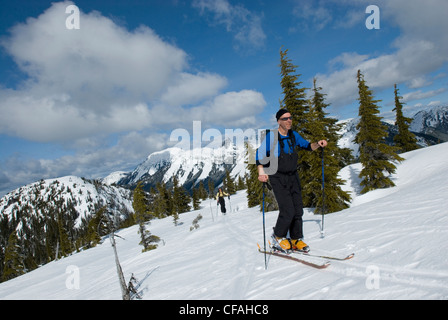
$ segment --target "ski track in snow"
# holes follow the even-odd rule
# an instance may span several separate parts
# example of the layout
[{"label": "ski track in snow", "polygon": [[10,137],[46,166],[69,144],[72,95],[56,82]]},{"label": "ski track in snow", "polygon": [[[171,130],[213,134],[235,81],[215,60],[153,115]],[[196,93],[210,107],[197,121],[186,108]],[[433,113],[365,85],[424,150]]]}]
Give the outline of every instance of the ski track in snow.
[{"label": "ski track in snow", "polygon": [[[345,168],[339,173],[347,182],[344,189],[353,192],[351,208],[325,216],[325,237],[320,236],[321,218],[305,208],[304,221],[305,241],[311,246],[311,253],[341,257],[354,252],[355,258],[345,261],[331,261],[331,267],[321,270],[276,257],[268,256],[268,267],[265,271],[264,256],[258,252],[257,243],[263,246],[262,214],[258,208],[248,208],[245,191],[237,192],[226,205],[228,211],[225,216],[220,213],[214,200],[204,200],[201,210],[180,214],[180,225],[174,226],[172,217],[153,221],[147,226],[151,233],[163,239],[156,250],[142,253],[136,226],[118,231],[117,249],[126,280],[133,274],[142,283],[139,288],[144,299],[230,299],[235,300],[274,299],[448,299],[448,183],[448,143],[404,154],[406,161],[400,164],[394,177],[396,187],[359,195],[359,163]],[[22,276],[0,284],[0,299],[121,299],[113,253],[108,237],[96,247],[47,264]],[[279,212],[266,212],[266,236],[268,241]],[[70,288],[69,265],[79,269],[79,288]],[[190,231],[191,222],[199,213],[203,216],[199,229]],[[299,256],[313,262],[324,262],[324,259]]]}]

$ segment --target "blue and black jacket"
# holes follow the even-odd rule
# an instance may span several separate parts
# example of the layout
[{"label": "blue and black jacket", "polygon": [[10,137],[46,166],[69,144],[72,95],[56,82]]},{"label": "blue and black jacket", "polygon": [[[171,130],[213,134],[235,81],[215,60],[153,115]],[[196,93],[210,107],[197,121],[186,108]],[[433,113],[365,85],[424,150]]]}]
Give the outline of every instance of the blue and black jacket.
[{"label": "blue and black jacket", "polygon": [[[281,135],[277,130],[272,130],[274,131],[267,130],[266,135],[260,146],[256,152],[256,165],[262,165],[265,167],[269,166],[269,162],[272,158],[271,157],[279,158],[282,154],[289,155],[295,153],[297,147],[301,149],[311,150],[311,143],[304,139],[300,134],[293,130],[289,130],[286,136]],[[278,132],[278,136],[276,138],[274,134]],[[273,149],[273,154],[270,153]]]}]

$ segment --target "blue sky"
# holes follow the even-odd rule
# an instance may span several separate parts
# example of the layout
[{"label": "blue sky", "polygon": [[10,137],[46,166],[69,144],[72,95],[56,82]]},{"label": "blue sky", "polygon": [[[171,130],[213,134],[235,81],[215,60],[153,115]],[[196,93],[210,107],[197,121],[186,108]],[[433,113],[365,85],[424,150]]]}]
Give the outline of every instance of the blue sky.
[{"label": "blue sky", "polygon": [[[196,0],[64,1],[66,2],[34,1],[1,1],[0,10],[0,195],[20,186],[44,178],[52,178],[72,174],[89,178],[101,177],[117,170],[131,170],[151,153],[170,146],[169,133],[176,128],[191,130],[193,121],[201,121],[203,128],[271,128],[281,95],[279,68],[279,51],[281,47],[289,50],[288,56],[298,68],[303,86],[309,88],[314,77],[327,95],[328,112],[339,120],[357,116],[356,70],[361,69],[369,86],[380,102],[382,116],[393,120],[393,84],[397,83],[406,106],[405,113],[410,116],[427,107],[448,104],[448,35],[447,2],[443,0],[379,0],[374,2],[361,0],[293,0],[272,1]],[[368,29],[365,24],[371,13],[365,13],[369,4],[376,4],[379,9],[379,29]],[[80,11],[79,29],[68,29],[65,24],[73,12],[65,10],[75,4]]]}]

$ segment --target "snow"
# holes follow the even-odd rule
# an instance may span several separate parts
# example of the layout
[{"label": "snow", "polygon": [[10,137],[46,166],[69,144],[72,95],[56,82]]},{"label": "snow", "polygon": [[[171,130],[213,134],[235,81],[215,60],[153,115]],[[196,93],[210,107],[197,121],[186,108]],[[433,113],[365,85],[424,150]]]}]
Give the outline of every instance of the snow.
[{"label": "snow", "polygon": [[129,174],[128,172],[122,171],[116,171],[109,174],[109,175],[102,179],[101,178],[101,182],[107,185],[110,185],[118,183],[118,182]]},{"label": "snow", "polygon": [[208,146],[189,149],[185,148],[174,147],[170,148],[150,154],[147,159],[136,167],[136,169],[129,173],[130,180],[126,183],[134,184],[143,179],[144,180],[160,172],[161,169],[165,170],[162,180],[166,183],[175,176],[178,180],[179,185],[183,185],[188,182],[193,182],[194,184],[213,176],[212,170],[224,172],[226,168],[225,165],[231,165],[231,177],[237,180],[238,176],[244,177],[246,172],[244,160],[246,153],[244,146],[242,143],[236,145],[232,142],[226,142],[221,145],[210,146],[214,143],[209,144]]},{"label": "snow", "polygon": [[[42,180],[22,187],[11,192],[0,199],[0,212],[6,215],[11,215],[17,204],[10,205],[10,198],[18,199],[17,203],[28,205],[34,212],[38,212],[42,215],[46,214],[39,209],[39,200],[35,197],[39,197],[41,201],[47,202],[52,198],[63,198],[65,204],[70,201],[75,202],[74,208],[80,214],[74,225],[79,226],[84,218],[91,212],[94,204],[99,202],[106,203],[112,199],[117,205],[116,210],[125,209],[130,212],[133,212],[131,198],[131,192],[127,189],[104,185],[98,187],[91,181],[75,176],[65,176],[60,178]],[[69,189],[71,192],[64,192]]]},{"label": "snow", "polygon": [[[265,271],[264,256],[257,251],[257,242],[262,245],[262,215],[258,208],[248,208],[245,191],[240,191],[227,202],[228,215],[218,214],[215,200],[204,200],[201,209],[180,215],[180,225],[174,226],[172,218],[152,221],[148,227],[151,232],[164,240],[156,250],[142,253],[136,226],[118,231],[117,246],[120,261],[127,281],[133,274],[141,283],[143,299],[153,300],[160,299],[200,300],[215,299],[275,299],[443,299],[448,299],[448,183],[448,142],[404,154],[405,161],[397,166],[397,172],[393,177],[397,187],[374,191],[359,196],[359,164],[348,166],[339,173],[347,182],[345,188],[353,192],[353,202],[349,209],[325,216],[325,237],[320,235],[321,217],[312,214],[311,210],[305,209],[304,220],[305,241],[309,244],[313,253],[342,256],[355,252],[355,258],[345,261],[332,261],[329,268],[321,270],[272,256]],[[22,276],[0,284],[0,299],[122,299],[112,249],[108,238],[99,246],[47,264]],[[268,236],[276,220],[278,211],[266,213],[266,232]],[[201,213],[200,229],[190,231],[191,222]],[[323,261],[318,259],[307,257],[311,261]]]},{"label": "snow", "polygon": [[438,106],[423,110],[422,110],[415,114],[412,122],[410,126],[410,131],[417,132],[425,132],[429,128],[445,127],[446,129],[446,125],[448,118],[448,106]]},{"label": "snow", "polygon": [[340,136],[338,143],[339,148],[348,148],[353,150],[353,155],[358,156],[359,147],[358,144],[354,143],[354,140],[358,132],[356,127],[359,122],[359,118],[350,118],[352,119],[342,120],[337,122],[337,124],[342,126],[341,130],[337,132]]}]

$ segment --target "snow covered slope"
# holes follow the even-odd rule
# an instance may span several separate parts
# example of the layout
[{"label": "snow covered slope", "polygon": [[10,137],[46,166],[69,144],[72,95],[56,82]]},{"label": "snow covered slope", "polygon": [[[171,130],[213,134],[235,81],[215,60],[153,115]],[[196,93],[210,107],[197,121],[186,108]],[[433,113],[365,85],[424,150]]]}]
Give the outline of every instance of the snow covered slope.
[{"label": "snow covered slope", "polygon": [[[325,238],[320,237],[321,217],[305,209],[304,224],[305,238],[313,253],[343,256],[354,251],[356,256],[351,260],[341,262],[335,261],[327,269],[319,270],[272,256],[265,271],[263,255],[257,252],[257,242],[262,243],[262,215],[258,208],[247,208],[245,191],[238,193],[227,202],[228,212],[225,216],[217,213],[216,201],[205,200],[201,209],[180,215],[181,225],[175,227],[171,218],[154,221],[147,228],[165,241],[155,250],[142,254],[136,226],[121,230],[117,239],[117,248],[126,280],[133,274],[140,281],[143,299],[414,299],[448,299],[448,155],[448,142],[405,154],[406,161],[399,165],[394,179],[397,187],[375,191],[362,195],[358,195],[360,165],[356,164],[342,169],[341,174],[347,181],[346,188],[354,193],[351,208],[325,216]],[[47,264],[27,274],[0,284],[0,299],[121,299],[112,247],[107,238],[102,245]],[[277,212],[268,212],[266,216],[267,235],[276,221]],[[201,213],[200,229],[190,231],[191,222]]]}]

